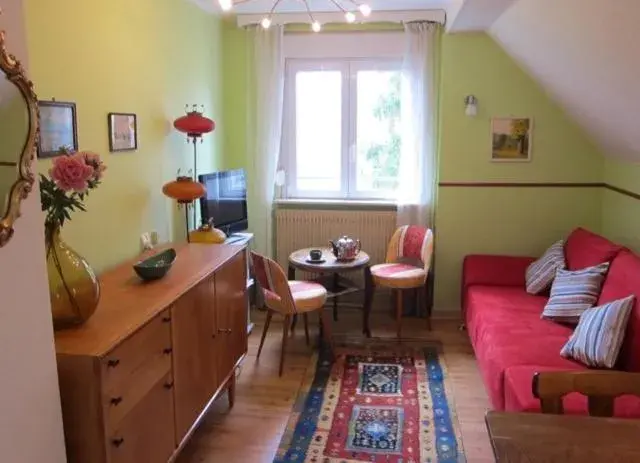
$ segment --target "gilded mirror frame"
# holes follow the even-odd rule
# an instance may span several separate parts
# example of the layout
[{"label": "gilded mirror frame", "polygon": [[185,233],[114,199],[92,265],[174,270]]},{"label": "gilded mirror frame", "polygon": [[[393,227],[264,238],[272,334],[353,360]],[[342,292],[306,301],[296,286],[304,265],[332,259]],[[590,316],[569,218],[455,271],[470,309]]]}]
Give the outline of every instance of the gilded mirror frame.
[{"label": "gilded mirror frame", "polygon": [[38,122],[39,118],[37,101],[32,82],[28,80],[21,64],[16,57],[8,52],[5,45],[5,32],[0,30],[0,70],[4,72],[6,79],[17,86],[24,99],[28,109],[29,125],[28,135],[17,163],[17,178],[9,192],[5,211],[0,211],[0,237],[0,247],[4,246],[12,238],[14,231],[14,223],[20,215],[20,207],[22,200],[26,199],[33,187],[35,178],[30,166],[35,157],[38,134]]}]

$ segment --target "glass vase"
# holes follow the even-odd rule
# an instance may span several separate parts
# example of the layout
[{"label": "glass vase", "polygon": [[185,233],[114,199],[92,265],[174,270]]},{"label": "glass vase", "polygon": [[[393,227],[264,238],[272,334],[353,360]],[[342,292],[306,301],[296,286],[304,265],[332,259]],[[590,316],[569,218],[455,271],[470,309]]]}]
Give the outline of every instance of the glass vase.
[{"label": "glass vase", "polygon": [[77,253],[60,238],[60,228],[46,229],[46,253],[49,289],[54,329],[57,330],[80,325],[90,318],[96,310],[100,295],[100,288],[98,280],[93,270],[84,258]]}]

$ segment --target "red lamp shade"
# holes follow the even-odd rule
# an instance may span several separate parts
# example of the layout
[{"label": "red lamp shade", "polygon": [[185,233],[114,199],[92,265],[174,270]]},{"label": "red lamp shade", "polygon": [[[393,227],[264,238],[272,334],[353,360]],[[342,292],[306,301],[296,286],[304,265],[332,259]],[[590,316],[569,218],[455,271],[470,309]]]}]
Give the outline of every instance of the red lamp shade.
[{"label": "red lamp shade", "polygon": [[189,177],[184,176],[180,176],[175,180],[165,184],[162,189],[163,193],[170,198],[175,199],[180,203],[189,203],[203,196],[206,192],[204,185],[195,181]]},{"label": "red lamp shade", "polygon": [[203,113],[194,110],[179,118],[174,121],[174,127],[181,132],[185,133],[190,137],[200,137],[204,134],[213,131],[215,128],[215,121],[203,116]]}]

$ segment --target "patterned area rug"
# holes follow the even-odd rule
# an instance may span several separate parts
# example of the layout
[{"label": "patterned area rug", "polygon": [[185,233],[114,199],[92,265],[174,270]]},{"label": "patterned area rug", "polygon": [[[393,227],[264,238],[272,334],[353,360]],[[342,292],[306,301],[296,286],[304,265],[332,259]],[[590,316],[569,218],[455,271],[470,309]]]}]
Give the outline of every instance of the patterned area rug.
[{"label": "patterned area rug", "polygon": [[294,462],[319,463],[353,463],[360,462],[379,463],[461,463],[465,461],[450,391],[447,385],[446,370],[441,354],[441,345],[430,341],[404,341],[401,345],[393,340],[371,339],[345,343],[337,349],[337,359],[332,363],[326,351],[314,356],[314,366],[309,368],[276,456],[274,463]]}]

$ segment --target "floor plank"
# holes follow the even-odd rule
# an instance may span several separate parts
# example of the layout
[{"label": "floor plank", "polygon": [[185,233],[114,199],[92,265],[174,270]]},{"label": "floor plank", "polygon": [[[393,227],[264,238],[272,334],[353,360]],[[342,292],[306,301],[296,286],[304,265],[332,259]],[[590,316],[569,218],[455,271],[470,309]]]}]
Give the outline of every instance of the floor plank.
[{"label": "floor plank", "polygon": [[[261,334],[263,318],[260,313],[255,315],[256,326],[249,340],[249,352],[238,377],[235,407],[229,412],[225,396],[218,400],[179,457],[176,463],[271,463],[277,449],[292,407],[305,373],[310,364],[311,348],[306,347],[303,328],[298,327],[293,337],[289,340],[283,377],[277,376],[282,328],[274,316],[259,362],[255,357]],[[450,377],[453,390],[452,398],[460,426],[465,454],[469,463],[482,463],[494,461],[483,417],[489,404],[466,333],[458,330],[459,321],[453,320],[434,320],[432,332],[427,331],[424,321],[406,318],[402,336],[438,340],[443,344],[445,360]],[[334,334],[360,334],[360,313],[356,310],[348,309],[341,313],[339,321],[333,325]],[[395,332],[395,321],[386,314],[372,314],[373,336],[393,336]],[[313,340],[318,336],[315,324],[311,329]]]}]

